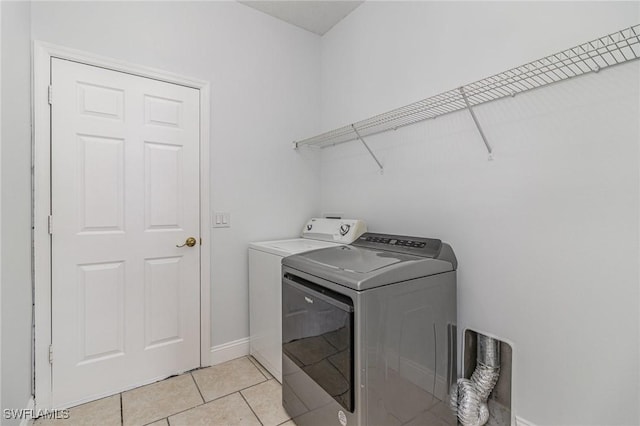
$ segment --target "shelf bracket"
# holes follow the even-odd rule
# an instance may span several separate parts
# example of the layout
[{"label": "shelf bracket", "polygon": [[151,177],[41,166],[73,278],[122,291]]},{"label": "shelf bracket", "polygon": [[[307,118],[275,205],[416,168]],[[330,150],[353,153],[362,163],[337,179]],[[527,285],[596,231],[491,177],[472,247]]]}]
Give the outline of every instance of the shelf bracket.
[{"label": "shelf bracket", "polygon": [[483,141],[485,145],[488,152],[488,159],[493,160],[492,148],[489,143],[477,118],[469,102],[463,87],[460,87],[459,90],[466,105]]},{"label": "shelf bracket", "polygon": [[350,124],[357,137],[362,143],[377,164],[380,170],[379,170],[381,174],[382,174],[384,170],[382,165],[375,155],[363,139],[357,130],[354,124]]}]

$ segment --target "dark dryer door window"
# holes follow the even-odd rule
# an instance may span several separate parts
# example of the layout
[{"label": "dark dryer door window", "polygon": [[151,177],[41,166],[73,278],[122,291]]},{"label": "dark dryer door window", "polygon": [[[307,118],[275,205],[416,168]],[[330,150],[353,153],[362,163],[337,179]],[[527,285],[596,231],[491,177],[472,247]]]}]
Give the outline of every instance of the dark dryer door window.
[{"label": "dark dryer door window", "polygon": [[348,411],[354,412],[353,377],[353,303],[351,299],[299,277],[285,273],[283,280],[283,353]]}]

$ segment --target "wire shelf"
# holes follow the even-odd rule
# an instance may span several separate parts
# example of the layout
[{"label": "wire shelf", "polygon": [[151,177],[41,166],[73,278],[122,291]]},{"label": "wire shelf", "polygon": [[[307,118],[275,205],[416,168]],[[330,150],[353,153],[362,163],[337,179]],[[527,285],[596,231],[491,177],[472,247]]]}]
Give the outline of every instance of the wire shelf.
[{"label": "wire shelf", "polygon": [[[323,148],[359,139],[376,134],[447,114],[506,97],[589,73],[640,58],[640,24],[639,24],[582,44],[466,85],[378,115],[294,143],[295,148],[306,146]],[[491,149],[484,140],[490,153]]]}]

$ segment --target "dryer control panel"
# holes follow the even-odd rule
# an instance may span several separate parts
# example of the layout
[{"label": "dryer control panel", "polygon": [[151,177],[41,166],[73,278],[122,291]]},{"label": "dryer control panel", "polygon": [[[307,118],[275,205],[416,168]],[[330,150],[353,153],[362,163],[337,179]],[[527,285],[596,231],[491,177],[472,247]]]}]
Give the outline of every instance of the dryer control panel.
[{"label": "dryer control panel", "polygon": [[387,234],[365,233],[356,240],[352,245],[362,247],[402,253],[424,257],[428,257],[433,258],[437,257],[441,250],[442,246],[442,241],[438,239],[420,237],[404,236]]},{"label": "dryer control panel", "polygon": [[345,244],[350,244],[367,231],[366,225],[364,221],[355,219],[339,219],[317,218],[312,218],[305,224],[300,237],[318,240],[335,242]]}]

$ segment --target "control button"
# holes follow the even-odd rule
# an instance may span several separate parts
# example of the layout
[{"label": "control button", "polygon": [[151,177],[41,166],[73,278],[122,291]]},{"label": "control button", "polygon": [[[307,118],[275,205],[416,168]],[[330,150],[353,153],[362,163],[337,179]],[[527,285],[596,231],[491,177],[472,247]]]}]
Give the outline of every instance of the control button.
[{"label": "control button", "polygon": [[308,224],[306,227],[307,231],[310,231],[311,230],[313,225],[312,224]]},{"label": "control button", "polygon": [[344,236],[348,233],[350,229],[350,225],[348,224],[342,224],[340,227],[340,233],[343,237]]},{"label": "control button", "polygon": [[391,245],[395,245],[397,242],[397,240],[395,239],[391,239],[393,240],[390,240],[389,244]]}]

